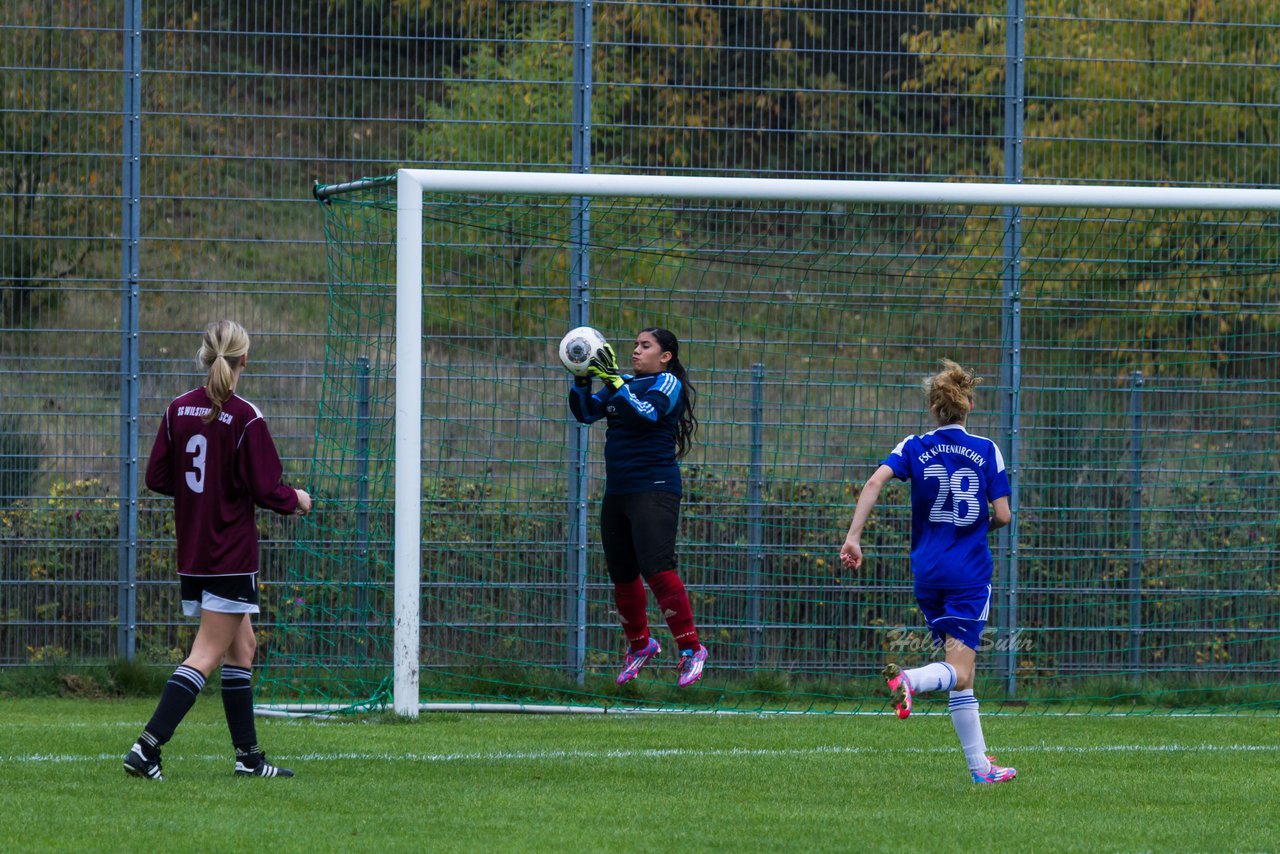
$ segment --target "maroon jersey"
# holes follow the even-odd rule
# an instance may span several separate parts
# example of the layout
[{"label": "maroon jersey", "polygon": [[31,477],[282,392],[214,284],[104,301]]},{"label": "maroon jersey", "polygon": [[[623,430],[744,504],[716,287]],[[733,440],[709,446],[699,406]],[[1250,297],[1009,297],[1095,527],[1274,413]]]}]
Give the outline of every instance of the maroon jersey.
[{"label": "maroon jersey", "polygon": [[197,388],[174,399],[168,406],[157,435],[146,470],[146,484],[151,490],[174,498],[178,572],[189,576],[252,574],[258,572],[259,558],[255,505],[283,514],[291,514],[297,506],[297,493],[282,482],[282,465],[261,411],[250,402],[231,393],[218,417],[208,424],[203,421],[212,404],[204,388]]}]

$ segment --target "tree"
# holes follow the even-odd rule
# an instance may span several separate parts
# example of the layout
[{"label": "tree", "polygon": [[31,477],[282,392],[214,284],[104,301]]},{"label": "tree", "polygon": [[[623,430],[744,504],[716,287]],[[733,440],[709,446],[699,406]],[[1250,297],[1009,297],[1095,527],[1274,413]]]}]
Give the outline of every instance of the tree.
[{"label": "tree", "polygon": [[572,126],[572,31],[567,7],[550,6],[524,20],[511,21],[514,26],[500,38],[480,39],[461,61],[459,70],[448,72],[443,95],[438,101],[424,96],[418,100],[427,120],[427,129],[418,136],[417,158],[428,163],[475,164],[490,167],[513,164],[540,169],[563,167],[569,163]]},{"label": "tree", "polygon": [[104,2],[90,12],[71,0],[16,0],[7,12],[11,34],[0,43],[0,64],[7,68],[0,86],[0,191],[0,220],[7,236],[0,243],[0,318],[9,326],[27,326],[59,305],[55,281],[73,274],[103,229],[118,197],[118,172],[104,173],[100,159],[78,156],[86,153],[119,150],[119,86],[108,83],[119,78],[111,70],[120,66],[117,36],[94,27],[85,19],[97,14],[110,21],[117,4]]},{"label": "tree", "polygon": [[917,173],[920,168],[911,129],[916,102],[900,97],[898,86],[914,74],[915,56],[903,50],[902,41],[918,21],[920,2],[874,4],[856,13],[788,0],[687,7],[613,3],[598,10],[596,40],[602,47],[597,63],[597,115],[608,119],[596,124],[596,163],[633,168],[841,178]]},{"label": "tree", "polygon": [[[1280,176],[1274,145],[1280,134],[1280,113],[1274,107],[1274,79],[1245,69],[1280,65],[1280,7],[1237,0],[1135,0],[1120,7],[1104,0],[1026,0],[1024,179],[1082,183],[1275,185]],[[1068,354],[1102,373],[1179,371],[1204,376],[1252,375],[1267,369],[1262,353],[1275,348],[1280,318],[1256,309],[1272,303],[1276,276],[1264,266],[1280,249],[1280,240],[1258,214],[1220,215],[1136,212],[1113,218],[1089,212],[1025,211],[1022,252],[1025,306],[1059,313],[1029,326],[1046,339],[1042,352]],[[921,73],[907,87],[919,91],[949,91],[952,99],[985,104],[955,127],[963,141],[955,148],[946,136],[928,142],[939,160],[952,157],[947,173],[1003,175],[1005,144],[1002,120],[1006,19],[981,13],[980,4],[967,0],[930,0],[929,11],[946,17],[947,26],[912,36],[911,47],[920,55]],[[1165,340],[1180,340],[1200,356],[1192,364],[1162,365],[1157,353]],[[973,220],[962,242],[972,246],[993,241]]]},{"label": "tree", "polygon": [[[1280,181],[1280,160],[1267,154],[1280,139],[1280,112],[1275,109],[1274,76],[1251,71],[1280,65],[1280,6],[1243,0],[1133,0],[1120,6],[1108,0],[1026,0],[1024,178],[1084,182],[1273,185]],[[960,157],[975,164],[952,163],[946,174],[1004,174],[1003,101],[1007,23],[1004,16],[984,13],[989,4],[960,0],[929,0],[927,11],[945,17],[946,26],[913,34],[908,43],[920,59],[921,73],[905,85],[909,91],[950,92],[952,101],[980,105],[952,127],[962,138],[980,141],[978,150],[962,143]],[[939,158],[949,158],[954,140],[939,137],[933,144]]]}]

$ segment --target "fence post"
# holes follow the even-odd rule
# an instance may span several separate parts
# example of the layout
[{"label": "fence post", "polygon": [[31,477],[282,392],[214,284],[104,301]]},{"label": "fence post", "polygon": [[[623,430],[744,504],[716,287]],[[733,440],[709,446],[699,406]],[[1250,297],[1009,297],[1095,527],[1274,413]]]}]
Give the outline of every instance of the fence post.
[{"label": "fence post", "polygon": [[1131,419],[1130,462],[1129,558],[1130,612],[1130,667],[1135,679],[1140,679],[1141,648],[1143,631],[1141,623],[1142,542],[1143,480],[1143,406],[1142,393],[1144,382],[1143,372],[1139,370],[1132,373],[1129,398]]},{"label": "fence post", "polygon": [[[998,533],[997,543],[1004,562],[1004,603],[1000,611],[1001,636],[1008,647],[1000,659],[1008,697],[1016,696],[1018,609],[1017,509],[1019,505],[1019,433],[1021,378],[1021,252],[1023,236],[1020,208],[1006,206],[1003,248],[1003,299],[1002,336],[1004,343],[1001,372],[1006,392],[1003,412],[1006,460],[1011,489],[1010,503],[1015,512],[1012,523]],[[1007,0],[1004,131],[1005,183],[1021,183],[1023,171],[1024,70],[1025,60],[1025,0]]]},{"label": "fence post", "polygon": [[762,541],[763,475],[763,388],[764,368],[762,364],[756,363],[751,366],[752,387],[751,392],[750,455],[748,482],[748,594],[747,621],[750,628],[749,663],[753,668],[759,665],[763,636],[760,599],[763,562]]},{"label": "fence post", "polygon": [[141,0],[129,0],[124,6],[123,43],[124,47],[122,109],[122,264],[120,373],[121,387],[118,584],[118,629],[117,654],[130,662],[134,660],[137,643],[137,564],[139,467],[139,298],[140,178],[141,41]]},{"label": "fence post", "polygon": [[355,592],[355,613],[357,620],[365,620],[369,611],[367,607],[369,575],[369,535],[370,513],[368,500],[370,455],[370,385],[371,363],[369,357],[363,356],[357,359],[356,396],[356,516],[356,557],[354,570]]},{"label": "fence post", "polygon": [[[587,518],[589,433],[586,425],[574,423],[569,427],[570,491],[569,561],[570,573],[569,591],[571,638],[568,664],[578,684],[585,683],[587,631]],[[592,11],[590,0],[574,0],[574,39],[572,95],[571,171],[577,173],[590,172],[591,143]],[[574,327],[589,324],[590,246],[590,200],[586,197],[575,197],[571,200],[570,325]]]}]

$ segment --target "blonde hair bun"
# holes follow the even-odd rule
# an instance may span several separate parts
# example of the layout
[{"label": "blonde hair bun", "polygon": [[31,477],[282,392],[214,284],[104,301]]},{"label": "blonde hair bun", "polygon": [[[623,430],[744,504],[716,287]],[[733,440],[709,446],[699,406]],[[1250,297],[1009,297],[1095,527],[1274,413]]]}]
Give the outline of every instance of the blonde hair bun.
[{"label": "blonde hair bun", "polygon": [[976,388],[984,379],[950,359],[940,359],[942,370],[932,376],[925,379],[923,384],[927,407],[934,416],[940,426],[964,422],[973,407]]}]

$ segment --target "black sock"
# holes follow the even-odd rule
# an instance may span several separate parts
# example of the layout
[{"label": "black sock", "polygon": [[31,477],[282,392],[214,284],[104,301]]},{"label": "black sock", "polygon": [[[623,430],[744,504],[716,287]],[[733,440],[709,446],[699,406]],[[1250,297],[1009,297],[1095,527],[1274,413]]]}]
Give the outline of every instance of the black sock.
[{"label": "black sock", "polygon": [[154,735],[153,735],[145,729],[138,738],[137,742],[141,749],[144,756],[147,760],[154,761],[159,754],[159,745]]},{"label": "black sock", "polygon": [[222,697],[226,719],[232,743],[236,749],[238,758],[242,753],[248,754],[257,748],[257,743],[251,684],[251,669],[224,664],[221,671]]},{"label": "black sock", "polygon": [[[195,702],[205,683],[205,676],[198,669],[185,665],[179,665],[164,687],[161,698],[151,719],[145,727],[144,736],[150,735],[150,739],[140,739],[144,746],[144,752],[149,748],[157,749],[171,739],[175,730]],[[147,743],[154,740],[154,744]]]},{"label": "black sock", "polygon": [[246,748],[237,746],[235,750],[237,761],[247,768],[255,768],[264,761],[264,757],[260,748],[256,743],[251,746]]}]

